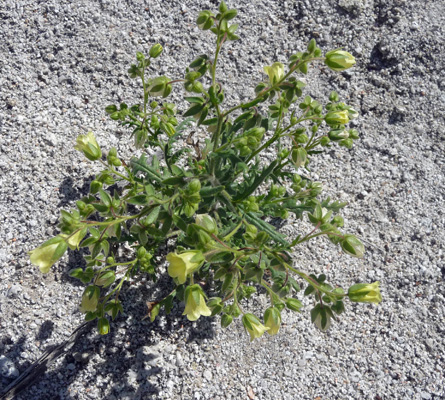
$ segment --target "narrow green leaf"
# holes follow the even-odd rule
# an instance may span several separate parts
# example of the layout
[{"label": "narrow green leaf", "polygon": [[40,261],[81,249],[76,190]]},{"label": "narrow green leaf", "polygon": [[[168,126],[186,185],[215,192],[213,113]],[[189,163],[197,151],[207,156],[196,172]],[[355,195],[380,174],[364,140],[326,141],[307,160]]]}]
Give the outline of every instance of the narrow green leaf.
[{"label": "narrow green leaf", "polygon": [[251,186],[247,188],[241,193],[234,197],[233,200],[237,202],[245,199],[251,195],[265,180],[273,171],[277,166],[279,162],[278,160],[274,160],[268,167],[264,169],[260,175],[256,177],[254,181]]}]

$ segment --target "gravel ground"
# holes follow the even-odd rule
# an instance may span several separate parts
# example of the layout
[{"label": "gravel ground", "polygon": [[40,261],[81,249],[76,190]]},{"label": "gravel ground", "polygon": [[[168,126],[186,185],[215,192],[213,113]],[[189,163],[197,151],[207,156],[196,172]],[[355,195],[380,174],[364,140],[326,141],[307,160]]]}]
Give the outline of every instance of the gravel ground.
[{"label": "gravel ground", "polygon": [[[363,260],[350,259],[322,239],[303,247],[296,256],[303,270],[327,273],[330,282],[346,287],[358,281],[381,281],[383,300],[380,306],[353,304],[326,335],[311,326],[307,312],[297,316],[286,312],[280,335],[250,342],[239,321],[224,331],[217,322],[202,318],[194,324],[182,317],[180,308],[153,323],[141,319],[146,314],[145,301],[151,299],[149,287],[144,281],[133,284],[124,296],[126,314],[113,323],[111,334],[101,338],[92,330],[17,399],[365,399],[445,399],[444,203],[445,107],[444,45],[445,5],[442,0],[336,0],[240,1],[228,3],[239,10],[240,40],[230,44],[221,52],[224,62],[219,73],[226,86],[228,104],[251,97],[256,83],[262,79],[262,66],[277,61],[286,62],[289,55],[301,49],[314,36],[324,51],[342,46],[357,57],[356,68],[336,75],[320,65],[309,71],[307,94],[323,100],[333,88],[362,114],[357,123],[362,138],[352,150],[337,148],[313,163],[312,170],[325,184],[327,194],[350,203],[343,213],[348,231],[362,237],[368,252]],[[0,206],[0,360],[1,386],[6,387],[50,346],[64,341],[83,320],[78,305],[83,288],[66,273],[80,262],[80,256],[70,252],[44,277],[30,263],[26,253],[57,232],[58,209],[67,207],[86,192],[97,167],[72,149],[77,135],[93,130],[104,149],[115,145],[125,157],[133,153],[129,134],[107,119],[103,110],[107,104],[138,98],[137,85],[127,77],[126,69],[137,51],[147,51],[153,43],[160,42],[165,50],[155,72],[177,78],[195,55],[211,51],[213,37],[198,30],[194,23],[198,10],[218,7],[215,1],[72,0],[3,0],[0,6]],[[264,301],[259,297],[249,305],[254,311]],[[290,221],[282,230],[291,235],[294,229]],[[181,102],[182,90],[178,87],[173,98]]]}]

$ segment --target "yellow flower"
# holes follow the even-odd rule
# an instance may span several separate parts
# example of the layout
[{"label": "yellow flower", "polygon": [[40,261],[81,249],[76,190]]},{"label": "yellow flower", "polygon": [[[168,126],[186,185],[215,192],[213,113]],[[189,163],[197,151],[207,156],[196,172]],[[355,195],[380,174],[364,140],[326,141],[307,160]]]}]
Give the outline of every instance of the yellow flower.
[{"label": "yellow flower", "polygon": [[338,71],[343,71],[352,67],[356,62],[354,57],[349,53],[345,51],[339,50],[334,50],[326,53],[325,63],[331,70]]},{"label": "yellow flower", "polygon": [[196,321],[201,315],[208,316],[212,314],[211,310],[207,307],[202,289],[199,285],[195,284],[187,287],[185,291],[185,309],[183,315],[187,315],[188,320],[192,321]]},{"label": "yellow flower", "polygon": [[87,158],[92,161],[96,161],[102,157],[102,153],[100,148],[93,133],[89,131],[87,135],[79,135],[76,140],[77,144],[74,148],[77,150],[82,152],[85,156]]},{"label": "yellow flower", "polygon": [[256,316],[250,313],[248,313],[243,315],[242,320],[244,326],[248,333],[249,333],[251,341],[262,336],[265,332],[267,332],[270,328],[263,325]]},{"label": "yellow flower", "polygon": [[190,250],[180,254],[174,253],[169,253],[166,258],[169,263],[168,274],[173,278],[177,278],[179,284],[185,283],[187,276],[192,273],[200,267],[204,260],[204,257],[201,251],[197,250]]},{"label": "yellow flower", "polygon": [[57,236],[47,241],[37,248],[29,252],[31,264],[37,265],[42,273],[48,273],[52,265],[59,260],[67,249],[68,245],[62,236]]},{"label": "yellow flower", "polygon": [[83,294],[80,307],[80,311],[84,313],[88,312],[92,312],[96,311],[97,306],[100,295],[100,291],[99,287],[93,285],[89,285],[85,290]]},{"label": "yellow flower", "polygon": [[347,124],[349,121],[349,114],[347,110],[343,110],[341,111],[332,111],[328,113],[325,117],[325,120],[328,125],[332,125]]},{"label": "yellow flower", "polygon": [[354,302],[374,303],[377,304],[382,301],[382,297],[379,288],[379,282],[377,281],[371,284],[357,284],[350,287],[348,291],[348,295],[350,300]]},{"label": "yellow flower", "polygon": [[263,67],[264,72],[269,76],[269,79],[272,84],[274,84],[281,80],[284,76],[284,66],[283,64],[279,62],[275,62],[272,66],[267,66]]},{"label": "yellow flower", "polygon": [[269,328],[270,329],[266,332],[270,335],[275,335],[279,332],[281,321],[281,315],[278,309],[274,307],[271,307],[265,310],[264,316],[265,326]]},{"label": "yellow flower", "polygon": [[75,250],[79,248],[79,245],[82,240],[85,236],[87,232],[87,227],[80,229],[75,233],[71,235],[65,235],[61,234],[62,237],[67,240],[66,241],[70,249]]}]

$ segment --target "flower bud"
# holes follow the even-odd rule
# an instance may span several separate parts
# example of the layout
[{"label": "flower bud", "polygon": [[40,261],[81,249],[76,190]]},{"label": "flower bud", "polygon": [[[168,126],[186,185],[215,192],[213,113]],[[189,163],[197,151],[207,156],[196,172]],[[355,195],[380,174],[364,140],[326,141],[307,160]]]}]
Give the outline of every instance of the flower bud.
[{"label": "flower bud", "polygon": [[150,57],[155,58],[156,58],[162,53],[163,49],[162,44],[161,46],[158,42],[157,44],[153,45],[150,50],[149,53]]},{"label": "flower bud", "polygon": [[105,317],[103,317],[98,319],[97,328],[100,335],[104,335],[108,334],[110,329],[110,325],[108,319]]},{"label": "flower bud", "polygon": [[177,278],[178,282],[181,284],[185,283],[187,276],[197,270],[201,266],[204,261],[204,257],[201,251],[197,250],[190,250],[180,254],[174,253],[169,253],[166,258],[169,263],[168,274],[173,278]]},{"label": "flower bud", "polygon": [[360,240],[353,235],[347,234],[349,235],[345,235],[344,239],[340,242],[342,249],[345,253],[358,258],[362,258],[365,250],[363,245]]},{"label": "flower bud", "polygon": [[379,288],[379,282],[377,281],[371,284],[357,284],[350,287],[348,291],[348,295],[350,300],[354,302],[374,303],[377,304],[381,302],[382,300],[381,294]]},{"label": "flower bud", "polygon": [[31,263],[38,266],[42,273],[47,273],[52,265],[60,259],[67,249],[68,245],[64,239],[64,238],[59,235],[47,241],[37,248],[29,252],[30,258]]},{"label": "flower bud", "polygon": [[307,154],[306,150],[302,147],[297,147],[299,148],[295,148],[292,152],[292,159],[294,163],[297,168],[305,165],[307,160]]},{"label": "flower bud", "polygon": [[269,76],[269,79],[272,84],[274,84],[280,81],[284,76],[284,66],[283,64],[279,62],[275,62],[272,66],[267,66],[263,67],[264,72]]},{"label": "flower bud", "polygon": [[277,308],[273,307],[271,307],[265,310],[264,316],[265,326],[269,328],[270,329],[266,332],[272,336],[277,334],[280,328],[281,320],[281,315]]},{"label": "flower bud", "polygon": [[151,96],[158,96],[167,97],[170,93],[173,87],[169,84],[170,80],[167,76],[161,76],[151,80],[150,85],[148,88],[148,92],[149,92]]},{"label": "flower bud", "polygon": [[308,142],[309,140],[308,136],[305,134],[301,134],[297,136],[296,135],[295,139],[297,143],[303,144]]},{"label": "flower bud", "polygon": [[100,291],[99,287],[93,285],[89,285],[85,290],[82,296],[82,299],[80,307],[80,311],[84,313],[90,311],[92,312],[96,310],[98,303],[98,302],[100,295]]},{"label": "flower bud", "polygon": [[328,113],[325,117],[325,120],[327,124],[331,126],[334,125],[347,124],[349,121],[349,115],[347,110],[343,110],[339,111],[332,111]]},{"label": "flower bud", "polygon": [[80,135],[77,137],[75,149],[82,152],[86,158],[92,161],[95,161],[101,158],[102,154],[101,150],[92,131],[86,135]]},{"label": "flower bud", "polygon": [[201,288],[198,284],[196,284],[187,287],[185,291],[185,307],[183,315],[187,315],[187,319],[191,321],[195,321],[202,315],[206,316],[210,316],[212,312],[207,306],[205,301],[204,294]]},{"label": "flower bud", "polygon": [[359,137],[359,132],[355,129],[350,129],[349,132],[349,138],[353,139],[354,140],[358,139]]},{"label": "flower bud", "polygon": [[287,299],[286,300],[286,307],[291,310],[294,311],[299,312],[303,305],[298,299],[293,298],[289,298]]},{"label": "flower bud", "polygon": [[267,332],[270,328],[263,325],[256,316],[250,313],[246,313],[248,314],[244,314],[242,318],[242,322],[245,328],[249,334],[250,336],[251,341],[262,336],[265,332]]},{"label": "flower bud", "polygon": [[335,141],[339,141],[345,139],[346,139],[349,137],[349,133],[347,130],[343,129],[336,129],[329,131],[328,135],[330,140]]},{"label": "flower bud", "polygon": [[199,180],[200,179],[194,179],[188,184],[188,188],[190,192],[195,193],[199,192],[201,189],[201,184]]},{"label": "flower bud", "polygon": [[224,328],[228,327],[232,322],[233,320],[233,316],[228,314],[223,314],[221,318],[221,326]]},{"label": "flower bud", "polygon": [[320,141],[321,146],[327,146],[330,142],[330,138],[327,136],[323,136]]},{"label": "flower bud", "polygon": [[217,234],[218,230],[216,222],[212,217],[207,214],[200,214],[196,215],[195,220],[196,224],[200,226],[206,230],[209,233],[213,234]]},{"label": "flower bud", "polygon": [[101,182],[97,180],[93,180],[90,184],[90,192],[91,194],[95,194],[98,193],[99,189],[101,189],[103,185],[102,182]]},{"label": "flower bud", "polygon": [[284,159],[288,157],[290,152],[288,149],[283,149],[278,153],[278,156],[280,159]]},{"label": "flower bud", "polygon": [[339,145],[347,148],[350,149],[353,147],[353,140],[349,138],[347,139],[341,140],[339,143]]},{"label": "flower bud", "polygon": [[349,53],[345,51],[339,50],[334,50],[326,53],[325,63],[331,70],[338,71],[343,71],[353,66],[356,62],[354,57]]}]

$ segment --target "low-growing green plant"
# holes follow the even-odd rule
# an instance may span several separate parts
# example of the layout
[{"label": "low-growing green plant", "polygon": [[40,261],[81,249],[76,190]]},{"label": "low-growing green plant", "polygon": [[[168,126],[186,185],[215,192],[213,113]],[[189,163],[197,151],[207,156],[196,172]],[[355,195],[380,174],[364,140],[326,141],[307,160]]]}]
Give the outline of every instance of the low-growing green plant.
[{"label": "low-growing green plant", "polygon": [[[163,49],[159,43],[152,46],[147,56],[137,52],[137,62],[129,68],[130,77],[142,81],[143,103],[130,106],[124,103],[106,107],[107,114],[122,126],[131,128],[136,148],[161,150],[162,157],[148,157],[145,151],[127,163],[119,157],[116,148],[111,148],[105,157],[92,132],[78,137],[76,148],[90,160],[100,162],[105,167],[91,183],[89,195],[76,202],[77,209],[61,211],[60,234],[30,252],[31,261],[45,274],[67,249],[89,248],[85,267],[72,270],[71,275],[86,284],[80,307],[87,320],[97,319],[99,334],[109,333],[109,317],[114,319],[123,309],[119,296],[124,282],[140,273],[155,281],[167,271],[155,256],[165,256],[165,245],[176,247],[166,255],[168,275],[172,278],[171,292],[165,297],[148,301],[151,322],[162,309],[168,314],[176,301],[185,303],[184,313],[191,322],[203,316],[221,315],[221,326],[226,327],[239,317],[252,340],[267,332],[271,335],[278,333],[284,308],[298,313],[303,305],[297,296],[304,285],[304,296],[312,296],[314,305],[310,313],[312,322],[324,332],[343,311],[345,298],[355,302],[379,303],[381,299],[378,283],[353,285],[347,292],[326,282],[326,276],[305,273],[293,263],[292,252],[295,247],[317,237],[323,237],[353,257],[363,257],[364,247],[358,238],[342,231],[343,219],[337,212],[346,204],[321,198],[322,184],[310,179],[308,165],[312,157],[335,145],[351,148],[358,135],[357,130],[346,127],[350,120],[357,117],[357,112],[332,92],[324,105],[308,96],[303,97],[304,84],[296,75],[306,74],[311,63],[320,62],[336,72],[354,66],[353,55],[339,49],[324,54],[312,38],[305,51],[291,55],[287,67],[279,62],[264,67],[265,79],[256,85],[254,98],[229,108],[224,106],[224,88],[217,78],[217,66],[223,46],[237,39],[238,24],[231,23],[238,13],[222,2],[217,13],[201,11],[196,21],[200,29],[209,31],[215,36],[216,48],[214,55],[201,54],[189,64],[183,79],[173,79],[163,76],[148,78],[147,71]],[[275,228],[273,219],[287,219],[290,213],[298,220],[307,219],[314,228],[289,239]],[[184,98],[189,104],[179,124],[174,104],[152,99],[167,97],[176,83],[182,83],[189,96]],[[259,290],[269,296],[270,304],[261,319],[246,310],[245,300]],[[125,242],[132,250],[132,255],[117,256],[116,248]]]}]

